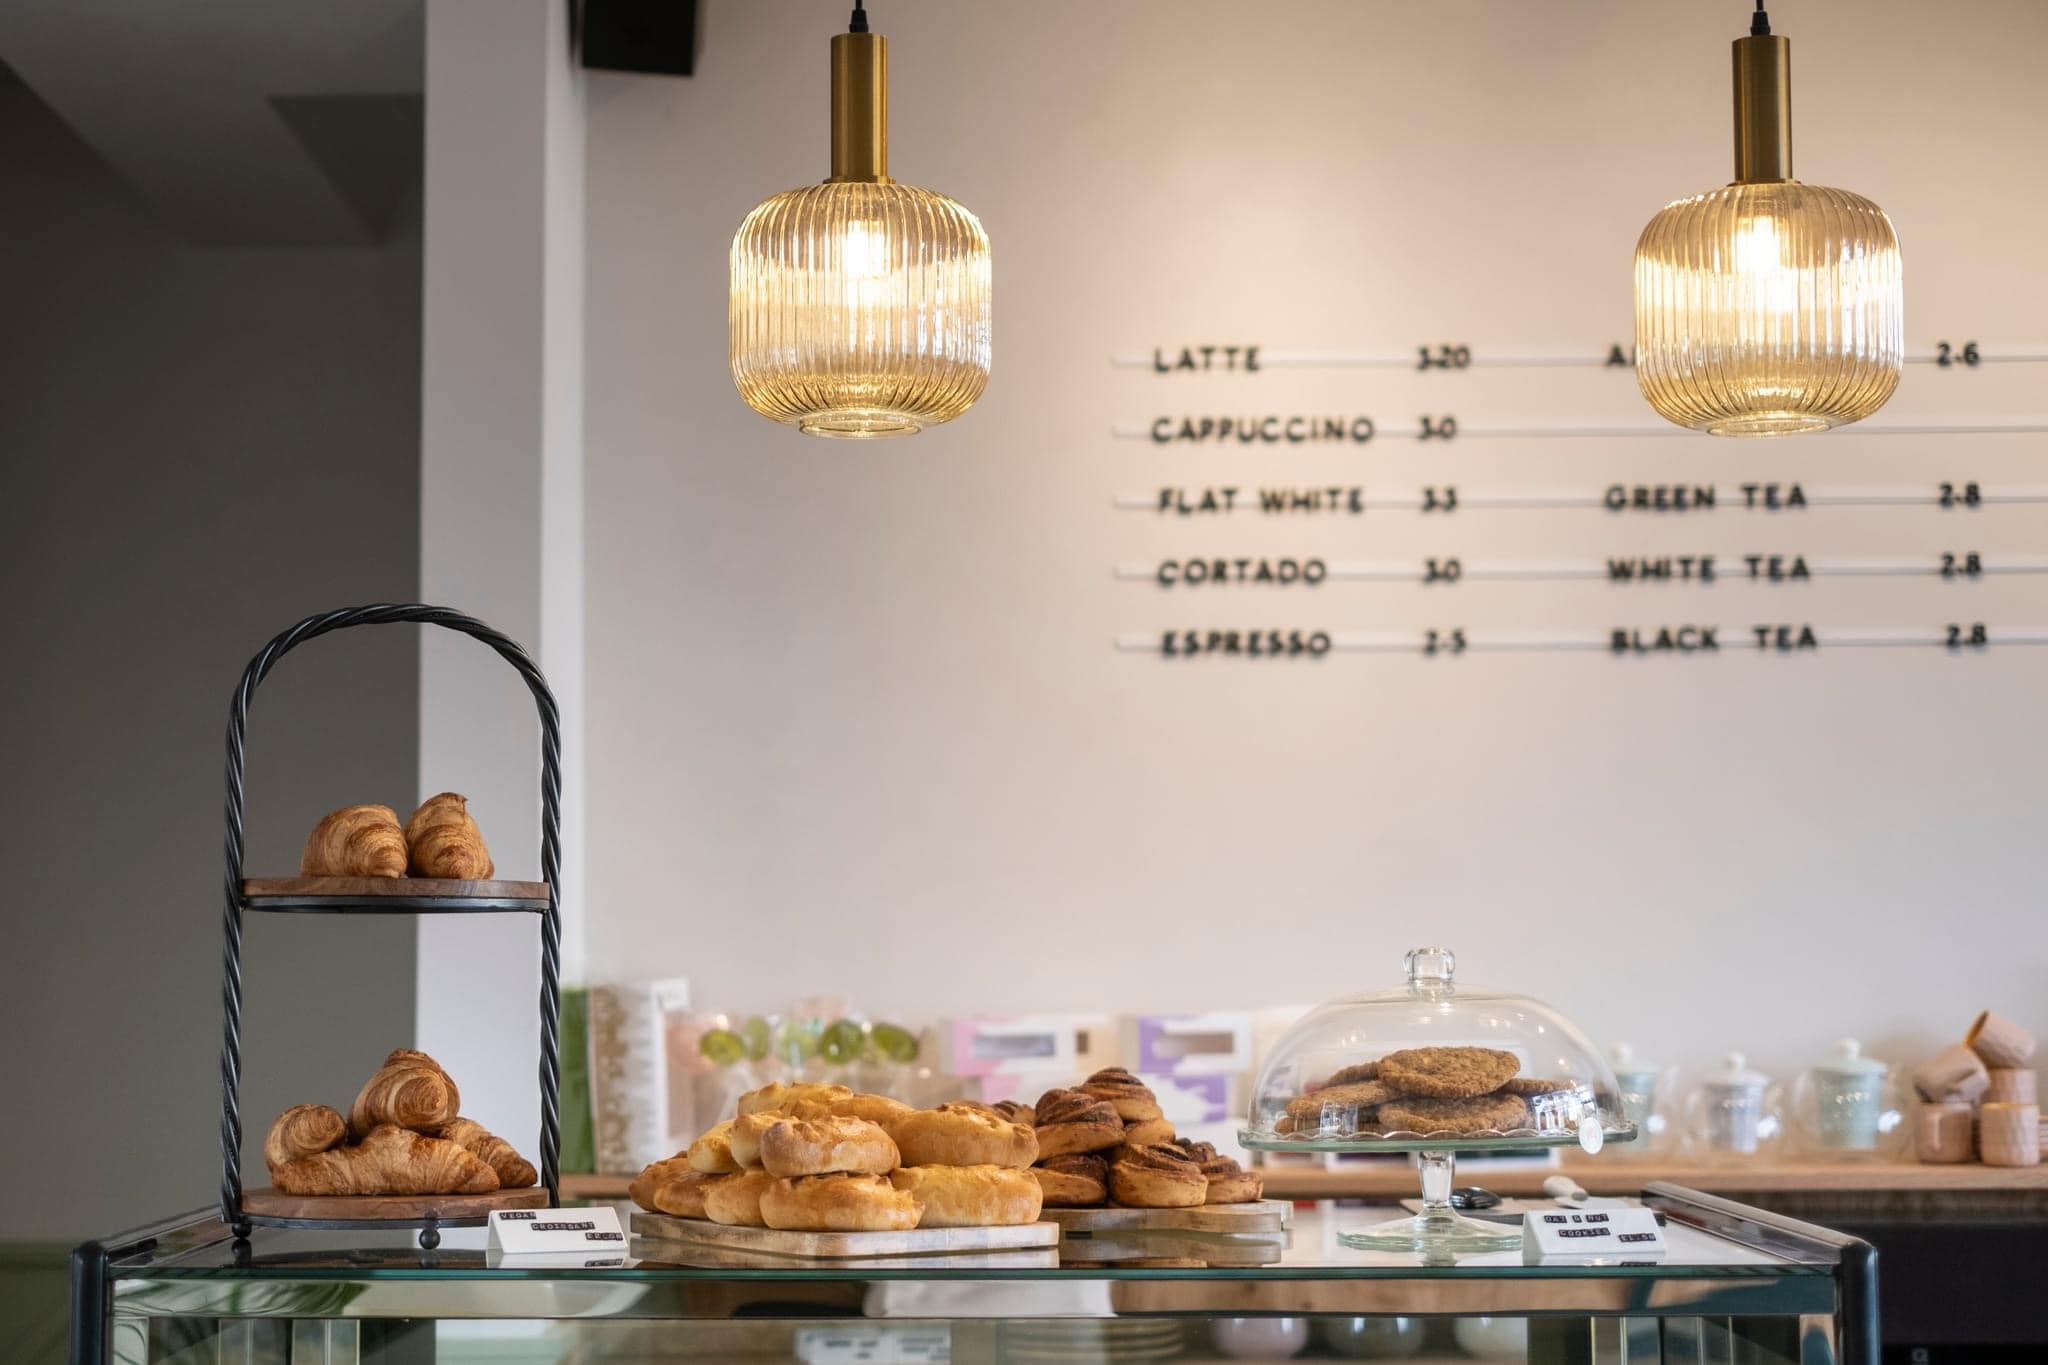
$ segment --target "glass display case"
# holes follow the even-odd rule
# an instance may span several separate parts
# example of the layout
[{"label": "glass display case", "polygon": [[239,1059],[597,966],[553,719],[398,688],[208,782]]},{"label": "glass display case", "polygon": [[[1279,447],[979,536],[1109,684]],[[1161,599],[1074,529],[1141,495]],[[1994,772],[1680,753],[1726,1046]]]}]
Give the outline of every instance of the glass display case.
[{"label": "glass display case", "polygon": [[1577,1146],[1589,1153],[1636,1136],[1636,1126],[1623,1117],[1616,1078],[1592,1042],[1556,1010],[1523,994],[1457,982],[1455,956],[1443,947],[1424,947],[1406,953],[1406,985],[1331,1002],[1307,1013],[1273,1046],[1260,1069],[1242,1142],[1250,1150],[1360,1154],[1414,1151],[1421,1166],[1422,1212],[1348,1235],[1348,1245],[1361,1249],[1446,1253],[1499,1250],[1517,1245],[1518,1233],[1456,1214],[1449,1203],[1455,1154]]},{"label": "glass display case", "polygon": [[[1393,1357],[1417,1360],[1682,1361],[1877,1365],[1874,1256],[1865,1242],[1675,1186],[1651,1184],[1638,1201],[1661,1217],[1667,1247],[1659,1257],[1533,1262],[1517,1251],[1439,1258],[1349,1247],[1346,1233],[1385,1219],[1387,1209],[1304,1204],[1280,1234],[1078,1237],[1030,1254],[813,1262],[634,1241],[623,1255],[522,1262],[487,1251],[481,1231],[455,1230],[428,1252],[402,1234],[259,1228],[242,1244],[208,1211],[80,1247],[74,1256],[74,1365],[204,1362],[423,1365],[427,1362],[877,1361],[1114,1361]],[[1520,1212],[1505,1206],[1493,1216],[1512,1223]]]}]

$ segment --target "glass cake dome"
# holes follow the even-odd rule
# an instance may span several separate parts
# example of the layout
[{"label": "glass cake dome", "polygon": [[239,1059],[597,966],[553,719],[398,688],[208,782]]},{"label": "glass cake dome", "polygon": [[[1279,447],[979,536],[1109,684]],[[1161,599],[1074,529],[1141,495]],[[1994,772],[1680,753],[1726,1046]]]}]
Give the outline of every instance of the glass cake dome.
[{"label": "glass cake dome", "polygon": [[1377,1250],[1484,1251],[1520,1244],[1519,1228],[1462,1218],[1453,1211],[1450,1196],[1453,1154],[1577,1145],[1589,1153],[1636,1136],[1636,1126],[1622,1118],[1617,1081],[1594,1043],[1556,1010],[1525,995],[1455,981],[1455,956],[1445,948],[1426,947],[1406,953],[1406,986],[1331,1002],[1304,1015],[1273,1047],[1260,1069],[1242,1142],[1247,1149],[1307,1153],[1419,1153],[1422,1172],[1424,1214],[1341,1237],[1349,1245]]}]

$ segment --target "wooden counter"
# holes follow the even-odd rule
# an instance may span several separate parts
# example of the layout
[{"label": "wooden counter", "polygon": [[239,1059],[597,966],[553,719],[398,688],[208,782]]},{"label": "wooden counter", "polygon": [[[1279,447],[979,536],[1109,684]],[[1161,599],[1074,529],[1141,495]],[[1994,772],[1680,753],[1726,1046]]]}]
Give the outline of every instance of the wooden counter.
[{"label": "wooden counter", "polygon": [[[1458,1185],[1480,1185],[1508,1197],[1540,1196],[1545,1177],[1567,1174],[1594,1195],[1633,1195],[1650,1181],[1663,1180],[1804,1217],[1835,1218],[1914,1216],[2048,1218],[2048,1166],[2022,1168],[1882,1162],[1823,1164],[1707,1164],[1660,1160],[1579,1158],[1553,1168],[1492,1169],[1472,1162],[1458,1168]],[[1265,1168],[1267,1197],[1298,1200],[1331,1198],[1397,1201],[1419,1196],[1415,1168],[1405,1163],[1375,1161],[1334,1170],[1292,1166]],[[624,1198],[630,1175],[564,1176],[565,1197]]]}]

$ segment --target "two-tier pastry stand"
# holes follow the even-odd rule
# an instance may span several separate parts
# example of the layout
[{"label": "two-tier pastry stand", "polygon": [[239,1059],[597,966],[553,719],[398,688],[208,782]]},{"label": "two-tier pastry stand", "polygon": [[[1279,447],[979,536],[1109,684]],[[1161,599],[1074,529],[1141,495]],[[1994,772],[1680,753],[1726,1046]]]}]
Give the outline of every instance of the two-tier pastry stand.
[{"label": "two-tier pastry stand", "polygon": [[[560,747],[558,707],[537,665],[519,644],[479,620],[446,608],[417,604],[384,604],[332,611],[306,618],[271,640],[249,663],[231,700],[226,740],[226,824],[221,1076],[221,1218],[244,1240],[256,1224],[305,1228],[418,1228],[421,1247],[437,1247],[443,1227],[481,1225],[493,1209],[559,1205],[559,865]],[[239,1099],[241,1065],[242,921],[247,912],[297,914],[462,914],[520,912],[541,915],[540,1078],[542,1106],[539,1186],[487,1194],[403,1197],[294,1197],[269,1189],[244,1190],[240,1166],[242,1127]],[[464,633],[488,645],[519,673],[534,698],[540,724],[541,882],[306,877],[270,880],[244,880],[244,742],[248,711],[255,689],[284,654],[306,641],[342,628],[395,623],[430,624]]]}]

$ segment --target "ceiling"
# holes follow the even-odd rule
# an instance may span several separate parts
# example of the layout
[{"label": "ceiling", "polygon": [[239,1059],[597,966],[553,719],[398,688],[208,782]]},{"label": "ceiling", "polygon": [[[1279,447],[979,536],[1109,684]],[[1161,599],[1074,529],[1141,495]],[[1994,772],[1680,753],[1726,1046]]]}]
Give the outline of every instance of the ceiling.
[{"label": "ceiling", "polygon": [[228,245],[342,245],[375,243],[417,191],[421,170],[424,0],[9,0],[0,7],[0,58],[176,230],[198,243]]}]

